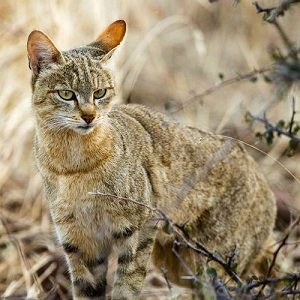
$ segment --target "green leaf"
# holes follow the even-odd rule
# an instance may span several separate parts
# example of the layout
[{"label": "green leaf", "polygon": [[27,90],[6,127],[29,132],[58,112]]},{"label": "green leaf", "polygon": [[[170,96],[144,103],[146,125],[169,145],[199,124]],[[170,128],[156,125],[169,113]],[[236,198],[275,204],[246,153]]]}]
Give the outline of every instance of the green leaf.
[{"label": "green leaf", "polygon": [[197,269],[196,270],[196,275],[198,276],[203,274],[204,270],[204,269],[203,265],[198,265]]},{"label": "green leaf", "polygon": [[183,229],[185,229],[183,230],[187,233],[189,233],[193,231],[193,227],[189,224],[185,224]]},{"label": "green leaf", "polygon": [[296,127],[295,125],[292,131],[293,135],[297,135],[297,133],[298,133],[300,129],[300,125],[297,124]]},{"label": "green leaf", "polygon": [[268,145],[270,146],[273,142],[274,136],[273,131],[266,131],[264,137],[265,135],[265,139]]},{"label": "green leaf", "polygon": [[167,222],[162,228],[162,229],[165,233],[170,234],[172,233],[172,228]]},{"label": "green leaf", "polygon": [[216,269],[211,267],[212,268],[208,268],[207,270],[207,274],[213,277],[216,277],[217,276],[217,272]]},{"label": "green leaf", "polygon": [[279,120],[277,123],[276,127],[283,128],[284,128],[285,124],[285,121],[283,120]]},{"label": "green leaf", "polygon": [[262,136],[261,132],[256,132],[255,135],[256,139],[260,141],[262,140],[263,134]]},{"label": "green leaf", "polygon": [[295,141],[294,140],[290,140],[289,143],[289,145],[287,151],[287,156],[291,157],[292,156],[295,154],[296,149],[297,149],[299,144]]}]

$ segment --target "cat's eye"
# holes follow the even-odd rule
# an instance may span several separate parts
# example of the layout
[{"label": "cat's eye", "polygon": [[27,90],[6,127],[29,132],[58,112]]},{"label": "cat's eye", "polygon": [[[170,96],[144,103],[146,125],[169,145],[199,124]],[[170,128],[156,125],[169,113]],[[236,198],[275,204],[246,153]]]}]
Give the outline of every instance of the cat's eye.
[{"label": "cat's eye", "polygon": [[75,93],[69,90],[61,90],[57,91],[59,96],[64,100],[72,100],[76,99]]},{"label": "cat's eye", "polygon": [[107,89],[100,89],[94,92],[94,99],[100,99],[104,97],[106,95]]}]

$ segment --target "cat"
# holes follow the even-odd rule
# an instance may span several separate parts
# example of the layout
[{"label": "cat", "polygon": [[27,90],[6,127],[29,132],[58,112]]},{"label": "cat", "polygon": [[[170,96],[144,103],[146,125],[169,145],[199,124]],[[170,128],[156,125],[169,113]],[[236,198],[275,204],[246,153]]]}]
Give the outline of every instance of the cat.
[{"label": "cat", "polygon": [[[187,273],[172,251],[173,236],[164,231],[152,208],[160,209],[176,224],[188,223],[193,229],[191,234],[209,249],[226,258],[234,248],[237,274],[246,274],[258,259],[272,238],[276,209],[274,197],[267,183],[254,161],[239,142],[170,121],[163,115],[144,106],[135,104],[126,104],[113,105],[112,100],[115,95],[115,83],[107,65],[115,49],[123,40],[126,30],[126,21],[118,20],[108,26],[95,41],[87,45],[67,51],[60,52],[46,34],[35,30],[29,35],[27,45],[29,64],[32,71],[32,106],[36,124],[34,147],[36,163],[43,180],[47,199],[59,242],[64,249],[72,283],[73,299],[106,299],[108,287],[107,276],[109,259],[114,256],[118,261],[111,294],[112,299],[136,299],[142,288],[151,256],[155,266],[167,269],[166,275],[172,282],[184,285],[193,285],[190,281],[180,278]],[[199,256],[187,249],[177,249],[193,272],[202,261]]]}]

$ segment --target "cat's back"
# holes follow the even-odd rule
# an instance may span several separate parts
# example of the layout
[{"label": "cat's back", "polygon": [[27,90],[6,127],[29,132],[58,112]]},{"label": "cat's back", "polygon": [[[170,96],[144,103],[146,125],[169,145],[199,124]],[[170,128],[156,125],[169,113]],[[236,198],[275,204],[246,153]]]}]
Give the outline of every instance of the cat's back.
[{"label": "cat's back", "polygon": [[213,134],[193,127],[184,125],[169,119],[168,117],[145,106],[137,104],[129,104],[125,105],[115,105],[109,115],[111,119],[113,127],[116,127],[121,134],[129,138],[128,143],[135,146],[150,140],[151,153],[158,159],[169,161],[173,163],[183,161],[185,164],[201,162],[205,164],[210,158],[215,156],[219,152],[225,156],[233,149],[236,153],[236,157],[240,156],[242,161],[246,162],[249,156],[241,144],[227,137]]},{"label": "cat's back", "polygon": [[[139,129],[142,129],[141,134],[149,136],[154,147],[163,147],[163,151],[167,151],[168,146],[173,147],[174,145],[199,143],[199,140],[204,136],[208,137],[209,134],[199,129],[183,125],[168,118],[168,116],[142,105],[136,104],[123,104],[121,105],[115,105],[109,115],[113,122],[113,125],[119,128],[124,134],[126,132],[132,135]],[[131,140],[133,144],[136,141]]]},{"label": "cat's back", "polygon": [[[178,202],[178,219],[185,215],[181,211],[188,211],[192,219],[197,217],[197,209],[199,198],[203,198],[204,207],[209,208],[216,201],[227,199],[226,206],[232,202],[243,203],[250,208],[257,199],[257,194],[263,193],[266,199],[273,198],[265,180],[253,159],[247,152],[241,143],[233,139],[217,135],[171,121],[167,117],[144,106],[132,104],[115,106],[111,113],[111,117],[120,132],[126,135],[127,144],[134,148],[147,140],[147,152],[136,152],[134,159],[146,160],[154,191],[157,190],[163,200],[167,206],[171,203]],[[269,202],[265,200],[263,205],[273,205],[273,199]],[[224,205],[220,205],[221,210]]]}]

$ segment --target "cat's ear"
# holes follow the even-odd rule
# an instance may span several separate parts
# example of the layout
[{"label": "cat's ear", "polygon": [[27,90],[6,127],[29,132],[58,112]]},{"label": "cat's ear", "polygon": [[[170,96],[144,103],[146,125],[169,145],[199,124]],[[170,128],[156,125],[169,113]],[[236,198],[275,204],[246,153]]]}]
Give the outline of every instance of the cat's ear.
[{"label": "cat's ear", "polygon": [[105,52],[105,56],[100,60],[106,60],[111,57],[112,53],[113,53],[115,48],[121,43],[125,35],[126,31],[126,22],[123,20],[117,20],[108,26],[98,37],[93,43],[89,44],[89,46],[100,48],[101,50]]},{"label": "cat's ear", "polygon": [[55,63],[62,63],[63,59],[62,55],[58,49],[57,49],[53,43],[44,33],[40,31],[35,30],[30,33],[28,38],[27,47],[28,56],[30,69],[33,71],[34,75],[38,75],[43,68],[47,68],[50,64]]}]

